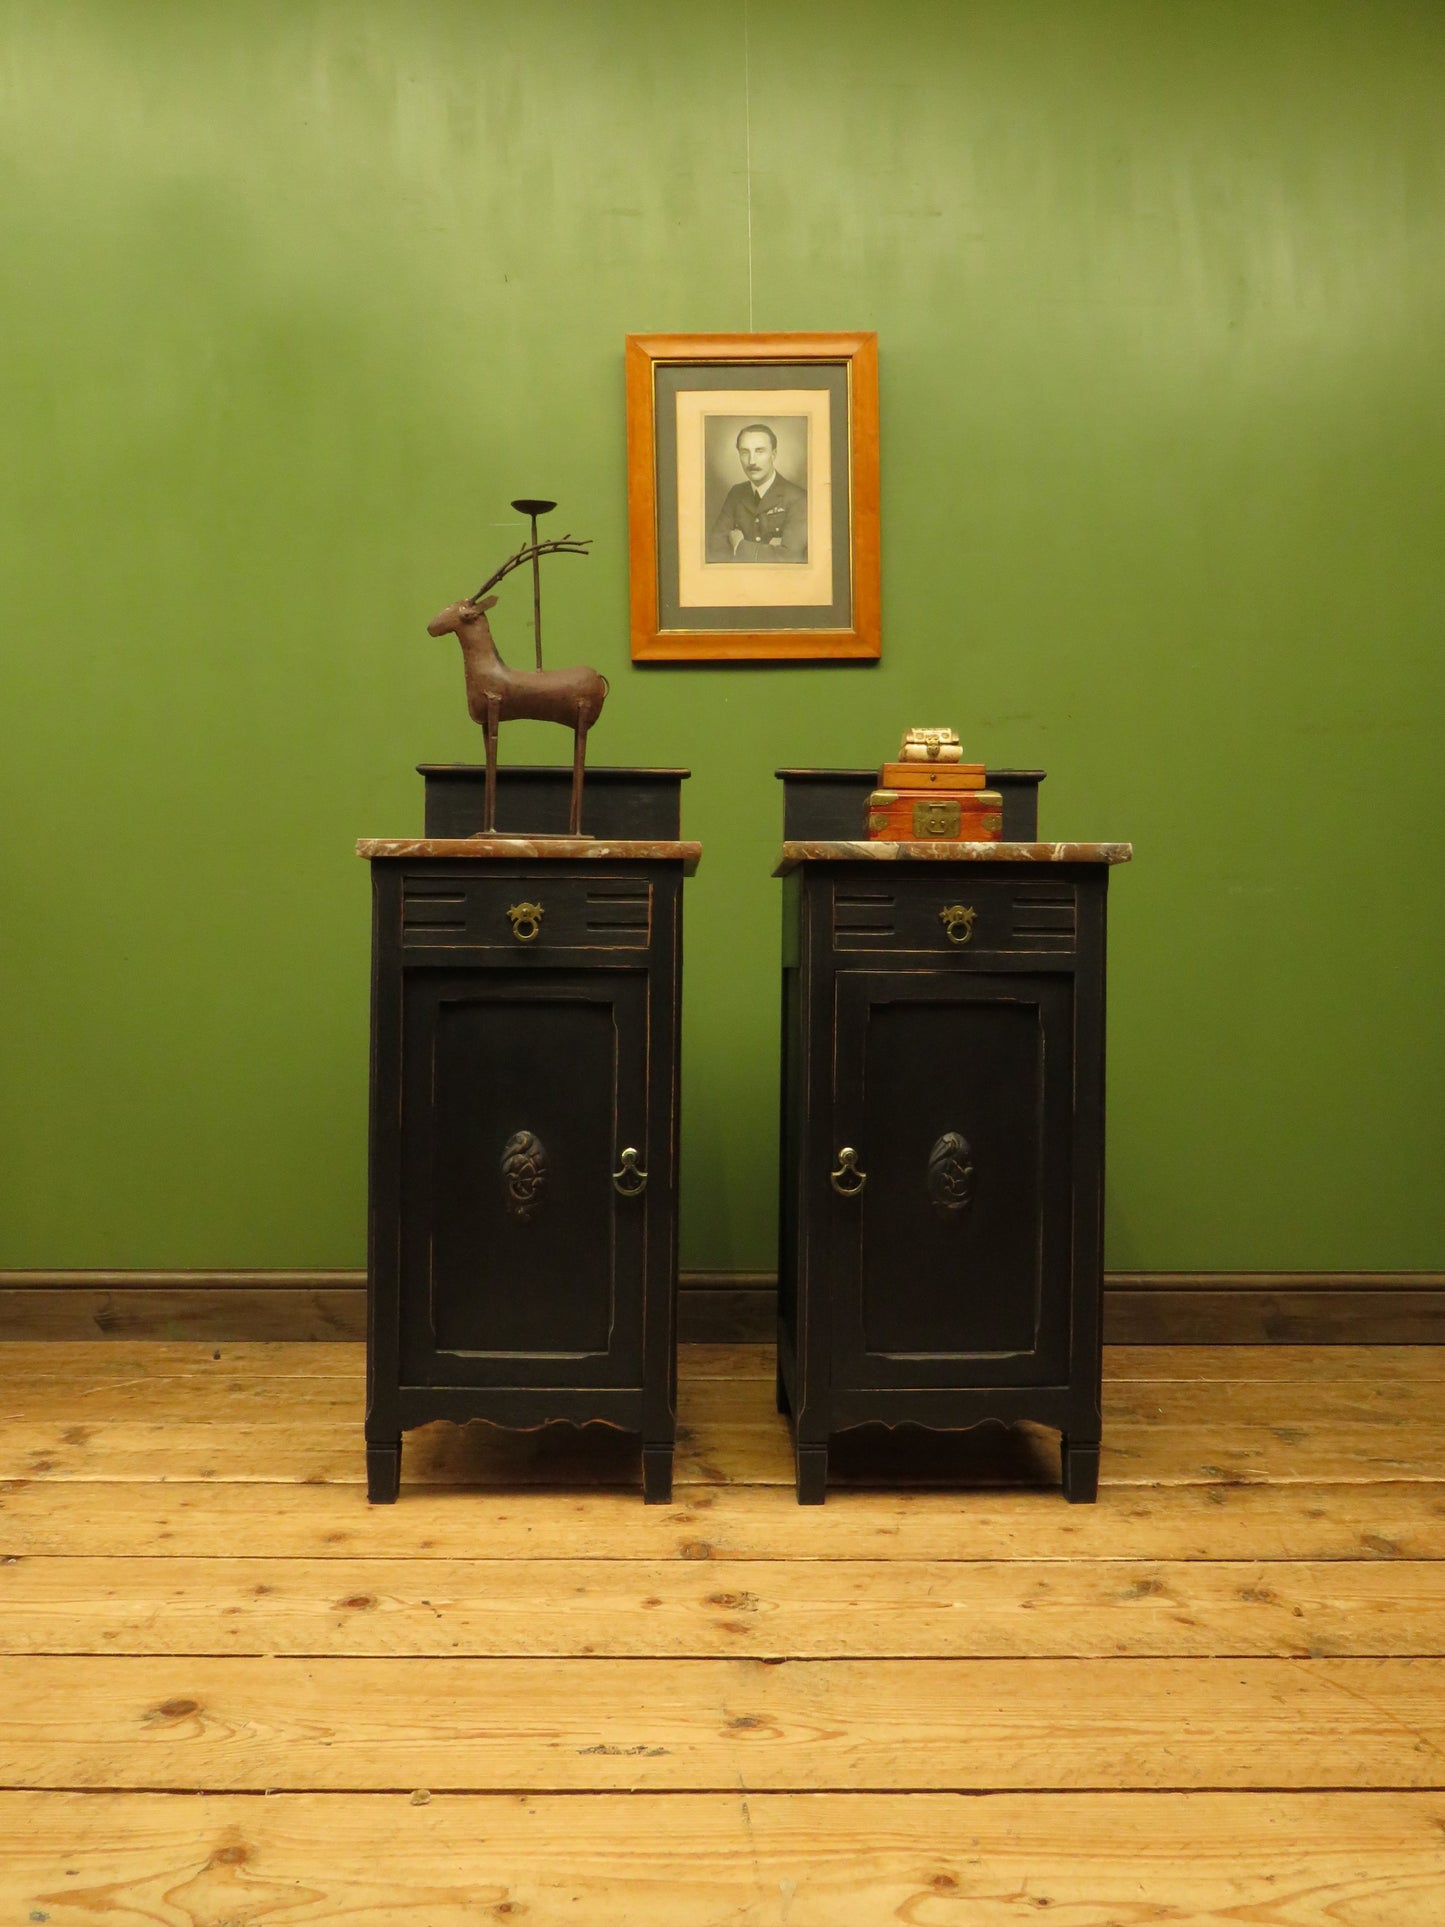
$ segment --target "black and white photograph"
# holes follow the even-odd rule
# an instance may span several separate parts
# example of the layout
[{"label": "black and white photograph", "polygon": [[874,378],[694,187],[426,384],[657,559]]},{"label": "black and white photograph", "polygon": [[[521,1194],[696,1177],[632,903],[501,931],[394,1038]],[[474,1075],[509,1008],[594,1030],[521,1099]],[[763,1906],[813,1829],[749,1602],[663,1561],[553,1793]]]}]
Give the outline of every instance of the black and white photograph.
[{"label": "black and white photograph", "polygon": [[808,417],[771,413],[750,419],[727,415],[704,416],[703,435],[706,464],[706,560],[733,564],[798,565],[808,561]]}]

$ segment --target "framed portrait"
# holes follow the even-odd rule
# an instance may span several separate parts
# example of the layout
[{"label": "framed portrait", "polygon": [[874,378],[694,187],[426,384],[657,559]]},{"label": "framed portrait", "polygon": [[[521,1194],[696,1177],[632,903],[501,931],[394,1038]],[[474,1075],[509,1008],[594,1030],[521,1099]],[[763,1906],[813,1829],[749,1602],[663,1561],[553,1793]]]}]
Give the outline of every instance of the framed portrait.
[{"label": "framed portrait", "polygon": [[876,659],[880,652],[877,335],[869,333],[729,335],[631,335],[626,342],[632,658],[636,660]]}]

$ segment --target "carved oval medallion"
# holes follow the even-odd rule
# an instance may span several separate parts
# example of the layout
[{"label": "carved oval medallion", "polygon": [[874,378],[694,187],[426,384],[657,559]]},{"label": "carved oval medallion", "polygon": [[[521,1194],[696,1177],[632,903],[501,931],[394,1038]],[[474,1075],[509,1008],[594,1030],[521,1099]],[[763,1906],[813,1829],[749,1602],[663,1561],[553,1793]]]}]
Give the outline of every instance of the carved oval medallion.
[{"label": "carved oval medallion", "polygon": [[944,1218],[957,1217],[971,1204],[974,1192],[975,1172],[971,1149],[966,1139],[958,1132],[946,1132],[938,1138],[929,1155],[927,1167],[927,1187],[934,1210]]},{"label": "carved oval medallion", "polygon": [[507,1190],[507,1207],[510,1215],[522,1223],[530,1222],[542,1205],[547,1173],[547,1157],[540,1139],[530,1131],[522,1130],[512,1135],[504,1146],[501,1167]]}]

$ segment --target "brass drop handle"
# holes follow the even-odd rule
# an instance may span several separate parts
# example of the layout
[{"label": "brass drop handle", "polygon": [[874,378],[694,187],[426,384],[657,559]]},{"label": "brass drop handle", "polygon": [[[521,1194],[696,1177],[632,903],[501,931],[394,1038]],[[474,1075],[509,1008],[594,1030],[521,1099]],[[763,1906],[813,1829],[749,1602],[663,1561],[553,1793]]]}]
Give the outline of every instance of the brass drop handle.
[{"label": "brass drop handle", "polygon": [[939,914],[949,941],[958,945],[966,944],[971,939],[977,913],[975,907],[961,904],[950,904],[941,908]]},{"label": "brass drop handle", "polygon": [[867,1180],[867,1173],[857,1167],[858,1153],[852,1146],[842,1147],[838,1154],[839,1167],[830,1173],[830,1181],[837,1194],[846,1197],[857,1196],[863,1189]]},{"label": "brass drop handle", "polygon": [[648,1172],[640,1168],[638,1163],[639,1153],[636,1147],[629,1146],[621,1152],[621,1168],[612,1174],[613,1186],[622,1197],[634,1197],[640,1195],[645,1189],[648,1178]]},{"label": "brass drop handle", "polygon": [[541,902],[522,902],[508,908],[507,915],[511,922],[513,936],[520,942],[526,943],[535,940],[539,933],[544,910]]}]

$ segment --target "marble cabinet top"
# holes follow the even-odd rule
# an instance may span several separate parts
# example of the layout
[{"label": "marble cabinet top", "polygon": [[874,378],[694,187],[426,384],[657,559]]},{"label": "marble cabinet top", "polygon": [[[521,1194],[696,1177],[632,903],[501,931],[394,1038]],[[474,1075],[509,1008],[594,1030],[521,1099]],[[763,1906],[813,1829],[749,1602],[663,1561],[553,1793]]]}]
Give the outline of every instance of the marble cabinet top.
[{"label": "marble cabinet top", "polygon": [[701,854],[700,842],[657,839],[623,839],[559,836],[492,835],[463,838],[362,838],[357,841],[356,854],[366,860],[424,858],[545,861],[656,861],[681,862],[685,876],[695,873]]},{"label": "marble cabinet top", "polygon": [[930,862],[996,862],[1120,864],[1132,860],[1132,844],[1112,842],[959,842],[938,840],[901,842],[861,841],[785,841],[773,876],[783,876],[804,863],[819,861]]}]

